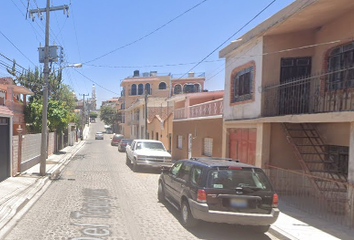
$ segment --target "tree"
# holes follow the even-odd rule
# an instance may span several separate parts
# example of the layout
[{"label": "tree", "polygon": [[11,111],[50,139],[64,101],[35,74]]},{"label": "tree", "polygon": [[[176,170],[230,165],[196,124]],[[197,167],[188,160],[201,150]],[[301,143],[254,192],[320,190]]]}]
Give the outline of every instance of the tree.
[{"label": "tree", "polygon": [[121,118],[121,114],[115,108],[111,106],[102,106],[100,110],[100,118],[106,125],[110,125],[110,126],[114,124],[119,122]]},{"label": "tree", "polygon": [[98,117],[98,113],[96,112],[90,112],[90,118],[94,119]]}]

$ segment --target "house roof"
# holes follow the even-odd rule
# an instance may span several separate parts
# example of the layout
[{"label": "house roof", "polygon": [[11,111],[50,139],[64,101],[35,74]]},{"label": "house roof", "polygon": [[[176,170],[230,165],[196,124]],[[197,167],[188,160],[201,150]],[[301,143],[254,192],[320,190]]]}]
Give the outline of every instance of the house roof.
[{"label": "house roof", "polygon": [[7,116],[12,116],[14,115],[12,111],[6,106],[0,106],[0,116],[4,115]]},{"label": "house roof", "polygon": [[342,15],[354,8],[354,1],[350,0],[297,0],[272,16],[246,33],[237,40],[233,41],[219,52],[219,57],[223,58],[240,47],[248,43],[252,40],[264,35],[273,35],[291,32],[296,32],[321,28],[321,26],[331,21],[340,15]]},{"label": "house roof", "polygon": [[9,84],[0,84],[0,90],[8,91],[7,90],[8,86],[9,87],[13,88],[14,93],[16,93],[28,95],[34,95],[34,93],[30,90],[22,86],[13,85]]}]

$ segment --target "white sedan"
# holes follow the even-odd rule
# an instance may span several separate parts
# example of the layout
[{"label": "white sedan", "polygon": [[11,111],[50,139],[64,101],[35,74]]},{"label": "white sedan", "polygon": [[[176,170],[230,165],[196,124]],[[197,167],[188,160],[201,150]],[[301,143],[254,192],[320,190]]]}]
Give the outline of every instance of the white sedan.
[{"label": "white sedan", "polygon": [[126,161],[127,165],[132,165],[132,171],[138,171],[138,166],[160,167],[158,168],[165,167],[171,167],[173,164],[170,153],[166,149],[161,141],[153,140],[139,139],[135,139],[131,144],[126,147]]}]

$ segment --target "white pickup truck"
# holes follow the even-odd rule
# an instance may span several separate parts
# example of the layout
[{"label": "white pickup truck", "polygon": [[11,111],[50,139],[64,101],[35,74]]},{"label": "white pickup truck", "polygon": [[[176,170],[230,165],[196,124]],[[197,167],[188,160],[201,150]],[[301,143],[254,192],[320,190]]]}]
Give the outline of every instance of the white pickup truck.
[{"label": "white pickup truck", "polygon": [[138,171],[139,166],[160,167],[171,167],[173,164],[170,153],[166,151],[166,149],[161,141],[153,140],[139,139],[135,139],[131,144],[126,147],[126,165],[131,166],[133,171]]}]

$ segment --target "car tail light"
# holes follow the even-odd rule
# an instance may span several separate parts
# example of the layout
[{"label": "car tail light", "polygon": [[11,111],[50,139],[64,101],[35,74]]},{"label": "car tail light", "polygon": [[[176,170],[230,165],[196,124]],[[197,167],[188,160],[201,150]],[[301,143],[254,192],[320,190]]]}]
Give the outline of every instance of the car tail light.
[{"label": "car tail light", "polygon": [[200,202],[206,202],[206,194],[205,190],[201,189],[199,189],[197,195],[197,201]]},{"label": "car tail light", "polygon": [[278,195],[275,193],[274,192],[273,198],[272,207],[273,207],[277,208],[278,206]]}]

